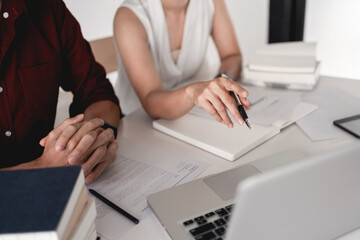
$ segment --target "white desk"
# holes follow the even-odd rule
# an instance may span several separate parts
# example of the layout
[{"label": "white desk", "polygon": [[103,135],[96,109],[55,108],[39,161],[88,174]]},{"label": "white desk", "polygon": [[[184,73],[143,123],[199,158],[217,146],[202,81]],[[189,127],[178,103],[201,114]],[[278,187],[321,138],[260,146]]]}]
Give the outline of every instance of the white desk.
[{"label": "white desk", "polygon": [[[248,153],[234,162],[230,162],[183,142],[152,129],[152,120],[141,108],[133,113],[127,116],[121,121],[119,129],[119,136],[124,137],[150,145],[166,149],[175,153],[190,155],[197,159],[211,164],[211,167],[206,171],[200,177],[226,170],[264,156],[289,149],[298,149],[310,155],[334,148],[347,145],[359,140],[352,138],[348,140],[333,142],[328,141],[314,142],[307,137],[296,124],[284,129],[281,133]],[[170,239],[166,232],[164,231],[154,215],[152,215],[133,228],[123,239]],[[327,86],[333,86],[338,87],[356,96],[360,94],[360,81],[326,77],[322,77],[316,88],[321,88]],[[350,235],[342,238],[347,240],[352,239],[360,239],[360,229]],[[254,87],[245,87],[251,92]]]}]

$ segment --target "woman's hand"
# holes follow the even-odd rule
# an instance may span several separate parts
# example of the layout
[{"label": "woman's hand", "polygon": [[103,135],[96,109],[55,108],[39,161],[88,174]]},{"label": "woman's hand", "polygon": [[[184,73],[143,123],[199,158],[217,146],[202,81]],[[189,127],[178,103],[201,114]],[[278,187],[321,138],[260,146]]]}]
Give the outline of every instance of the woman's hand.
[{"label": "woman's hand", "polygon": [[244,122],[239,112],[235,101],[228,92],[232,91],[239,95],[240,100],[245,108],[246,109],[250,108],[250,104],[247,100],[248,92],[237,83],[225,77],[219,77],[213,80],[205,82],[200,82],[189,85],[186,90],[186,94],[192,99],[195,105],[203,108],[210,114],[218,121],[224,124],[230,128],[232,128],[233,124],[228,114],[226,109],[228,109],[231,114],[241,126]]}]

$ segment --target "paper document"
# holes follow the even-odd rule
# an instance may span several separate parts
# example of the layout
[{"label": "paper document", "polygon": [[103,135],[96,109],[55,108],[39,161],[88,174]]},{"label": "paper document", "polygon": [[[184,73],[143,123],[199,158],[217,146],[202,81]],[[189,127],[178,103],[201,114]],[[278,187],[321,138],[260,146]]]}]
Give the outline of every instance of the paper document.
[{"label": "paper document", "polygon": [[360,113],[360,99],[338,88],[332,88],[328,87],[328,88],[317,90],[311,93],[302,95],[304,100],[318,105],[319,109],[315,112],[310,114],[302,119],[297,121],[298,126],[314,141],[329,140],[341,140],[349,138],[351,136],[333,125],[333,121],[339,119]]},{"label": "paper document", "polygon": [[293,123],[298,120],[317,109],[316,105],[303,102],[302,101],[299,93],[277,95],[277,98],[273,94],[261,92],[253,93],[249,98],[251,103],[251,107],[248,111],[249,119],[254,123],[263,125],[268,126],[275,126],[281,129]]},{"label": "paper document", "polygon": [[257,124],[268,126],[273,125],[276,121],[289,120],[292,112],[296,105],[301,101],[299,97],[275,97],[270,95],[258,94],[260,95],[254,94],[248,97],[251,103],[251,107],[248,111],[248,114],[251,121]]},{"label": "paper document", "polygon": [[[193,180],[211,165],[192,159],[185,155],[181,155],[143,144],[121,137],[118,141],[119,146],[118,153],[118,159],[104,171],[97,181],[87,186],[94,189],[107,198],[137,218],[141,220],[147,217],[152,212],[147,204],[146,197],[150,194],[159,191]],[[95,223],[97,232],[109,240],[118,239],[134,227],[133,223],[97,199],[96,198],[97,218]]]}]

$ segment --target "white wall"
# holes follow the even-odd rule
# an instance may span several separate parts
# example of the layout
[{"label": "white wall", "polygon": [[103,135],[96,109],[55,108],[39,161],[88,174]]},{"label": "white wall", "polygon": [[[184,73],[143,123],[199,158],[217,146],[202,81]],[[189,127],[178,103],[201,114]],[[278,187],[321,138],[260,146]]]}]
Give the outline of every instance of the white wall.
[{"label": "white wall", "polygon": [[117,9],[124,0],[64,0],[65,4],[71,12],[79,22],[81,26],[82,32],[85,38],[90,41],[109,36],[113,35],[113,20],[115,13]]},{"label": "white wall", "polygon": [[[322,74],[326,75],[360,79],[360,15],[358,12],[360,8],[360,0],[307,0],[306,7],[306,15],[304,37],[305,41],[318,41],[318,57],[322,62]],[[268,12],[269,0],[225,0],[229,10],[244,58],[244,63],[246,64],[256,48],[267,43],[268,19]],[[113,19],[116,10],[123,0],[64,0],[70,10],[75,16],[80,23],[85,38],[89,41],[113,35],[112,27]]]},{"label": "white wall", "polygon": [[233,23],[237,36],[240,47],[242,51],[244,60],[244,64],[248,63],[249,59],[255,53],[255,49],[266,44],[268,40],[268,32],[269,4],[269,0],[226,0],[227,7]]},{"label": "white wall", "polygon": [[322,62],[321,74],[325,75],[359,79],[360,81],[360,0],[307,0],[306,7],[306,16],[304,36],[304,40],[309,41],[318,41],[318,47],[317,56]]},{"label": "white wall", "polygon": [[[243,53],[245,62],[247,62],[250,57],[254,52],[256,48],[267,43],[268,15],[268,4],[269,0],[225,0],[237,34],[241,49]],[[81,26],[84,37],[89,41],[113,35],[113,30],[112,28],[114,15],[117,9],[123,0],[64,0],[67,6],[79,22]]]}]

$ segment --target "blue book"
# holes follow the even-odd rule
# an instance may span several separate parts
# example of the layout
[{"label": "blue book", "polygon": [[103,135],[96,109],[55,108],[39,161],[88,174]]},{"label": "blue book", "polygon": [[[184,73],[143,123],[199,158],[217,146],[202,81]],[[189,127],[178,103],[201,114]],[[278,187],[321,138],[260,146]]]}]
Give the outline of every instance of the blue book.
[{"label": "blue book", "polygon": [[9,171],[0,171],[0,240],[7,236],[10,239],[26,239],[30,238],[35,239],[62,239],[79,197],[85,185],[83,172],[80,166],[73,166],[69,167],[64,167],[40,169]]}]

